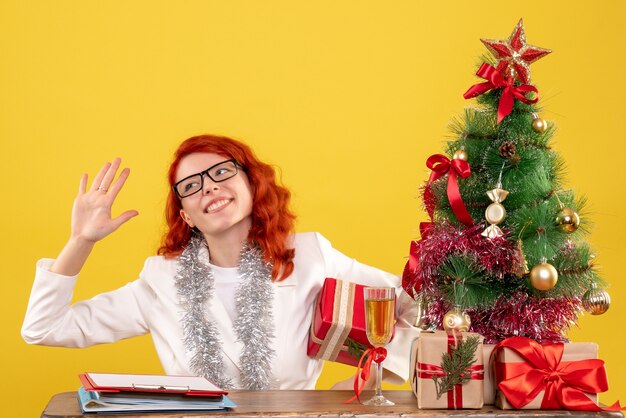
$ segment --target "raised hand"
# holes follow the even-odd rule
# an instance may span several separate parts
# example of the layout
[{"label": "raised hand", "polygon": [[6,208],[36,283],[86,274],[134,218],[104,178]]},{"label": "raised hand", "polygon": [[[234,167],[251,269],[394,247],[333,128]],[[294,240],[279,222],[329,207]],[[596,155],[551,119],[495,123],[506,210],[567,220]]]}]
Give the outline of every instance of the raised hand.
[{"label": "raised hand", "polygon": [[118,178],[114,181],[115,176],[122,161],[117,157],[112,163],[106,163],[95,177],[89,190],[87,190],[88,174],[83,174],[80,183],[79,192],[74,202],[72,213],[72,237],[95,243],[116,230],[124,223],[139,213],[134,210],[129,210],[112,219],[111,210],[115,199],[122,188],[131,171],[127,168],[123,169]]},{"label": "raised hand", "polygon": [[127,168],[123,169],[117,179],[114,179],[122,161],[117,157],[112,163],[106,163],[95,177],[91,186],[87,191],[88,175],[84,173],[80,181],[79,191],[73,206],[72,213],[71,234],[69,240],[51,267],[50,271],[69,276],[78,274],[96,242],[104,238],[116,230],[124,223],[139,213],[133,209],[124,212],[116,218],[112,218],[111,211],[115,199],[122,188],[131,171]]}]

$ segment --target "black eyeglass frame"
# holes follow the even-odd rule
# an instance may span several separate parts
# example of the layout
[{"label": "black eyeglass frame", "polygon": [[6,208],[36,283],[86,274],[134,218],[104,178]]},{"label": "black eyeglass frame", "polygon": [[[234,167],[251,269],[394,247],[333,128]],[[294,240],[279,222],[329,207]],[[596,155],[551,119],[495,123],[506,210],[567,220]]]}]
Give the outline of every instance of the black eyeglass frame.
[{"label": "black eyeglass frame", "polygon": [[[204,186],[204,175],[210,178],[213,182],[218,183],[231,179],[239,173],[239,167],[245,172],[245,168],[234,158],[232,159],[226,160],[216,164],[198,173],[193,174],[184,178],[172,185],[172,187],[177,196],[181,199],[191,196],[203,190]],[[225,179],[220,180],[216,180],[211,176],[209,172],[216,167],[223,164],[228,162],[232,162],[235,167],[235,173],[231,176]],[[187,180],[200,174],[200,188],[196,191],[190,194],[182,197],[177,188],[178,185]]]}]

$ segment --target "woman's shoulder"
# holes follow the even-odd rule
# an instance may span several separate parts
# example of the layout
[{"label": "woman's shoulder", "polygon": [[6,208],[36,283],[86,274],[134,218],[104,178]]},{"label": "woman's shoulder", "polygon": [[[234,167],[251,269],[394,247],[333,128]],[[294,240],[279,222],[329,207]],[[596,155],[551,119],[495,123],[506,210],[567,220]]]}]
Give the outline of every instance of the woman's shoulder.
[{"label": "woman's shoulder", "polygon": [[323,235],[318,232],[305,232],[301,233],[297,233],[292,236],[292,241],[291,245],[295,250],[296,261],[301,261],[312,262],[324,260],[332,251],[332,245]]},{"label": "woman's shoulder", "polygon": [[150,281],[165,276],[172,276],[176,274],[178,257],[171,258],[167,258],[161,255],[151,256],[146,259],[141,273],[142,279]]},{"label": "woman's shoulder", "polygon": [[305,246],[318,246],[323,245],[330,242],[319,232],[299,232],[301,233],[296,233],[291,236],[292,244],[294,248]]},{"label": "woman's shoulder", "polygon": [[150,256],[145,260],[144,267],[159,268],[166,266],[172,265],[176,263],[179,257],[167,258],[162,255],[156,255],[154,256]]}]

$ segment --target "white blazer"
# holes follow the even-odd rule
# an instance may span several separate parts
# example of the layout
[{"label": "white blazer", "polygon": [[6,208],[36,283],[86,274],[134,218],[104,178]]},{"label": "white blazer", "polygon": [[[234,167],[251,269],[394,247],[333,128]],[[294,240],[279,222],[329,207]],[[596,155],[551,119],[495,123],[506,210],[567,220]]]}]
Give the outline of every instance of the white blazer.
[{"label": "white blazer", "polygon": [[[191,375],[190,362],[192,355],[184,348],[181,322],[184,311],[179,303],[174,279],[178,265],[177,259],[166,260],[163,256],[154,256],[147,259],[138,279],[120,288],[71,305],[72,292],[78,276],[63,276],[49,271],[53,259],[43,259],[38,262],[35,279],[22,329],[22,337],[30,344],[71,347],[85,347],[150,333],[165,373],[172,375]],[[383,364],[394,375],[387,379],[394,383],[403,383],[408,378],[410,344],[419,331],[410,325],[415,317],[415,303],[402,289],[399,277],[362,264],[332,248],[330,242],[317,233],[300,233],[292,237],[295,250],[294,272],[282,282],[273,282],[274,289],[273,312],[275,337],[273,341],[275,355],[272,365],[272,372],[279,389],[314,389],[324,362],[308,357],[306,352],[314,302],[327,276],[373,286],[396,286],[398,295],[396,328],[394,339],[388,346],[388,356]],[[237,386],[239,381],[239,360],[242,344],[236,340],[232,322],[220,298],[214,296],[206,305],[207,315],[216,322],[222,341],[226,372]]]}]

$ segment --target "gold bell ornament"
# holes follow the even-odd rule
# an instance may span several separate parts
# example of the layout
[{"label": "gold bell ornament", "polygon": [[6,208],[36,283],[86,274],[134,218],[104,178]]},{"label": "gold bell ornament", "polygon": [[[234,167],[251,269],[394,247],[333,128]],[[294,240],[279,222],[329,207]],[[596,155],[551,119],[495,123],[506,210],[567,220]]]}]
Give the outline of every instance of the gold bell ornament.
[{"label": "gold bell ornament", "polygon": [[443,318],[443,326],[444,330],[448,331],[452,331],[454,330],[462,332],[467,332],[471,325],[471,321],[469,315],[458,306],[455,306],[454,308],[446,313]]},{"label": "gold bell ornament", "polygon": [[548,263],[546,259],[542,259],[542,261],[531,269],[529,277],[531,285],[538,290],[544,291],[549,290],[555,287],[557,283],[558,279],[558,273],[555,267]]},{"label": "gold bell ornament", "polygon": [[610,305],[610,296],[608,292],[602,289],[598,289],[594,282],[590,289],[584,294],[582,298],[582,302],[584,309],[588,312],[593,315],[600,315],[605,313],[609,309]]},{"label": "gold bell ornament", "polygon": [[534,112],[532,116],[533,118],[532,123],[531,125],[533,130],[537,133],[543,133],[547,128],[547,124],[546,120],[541,118],[535,113]]}]

